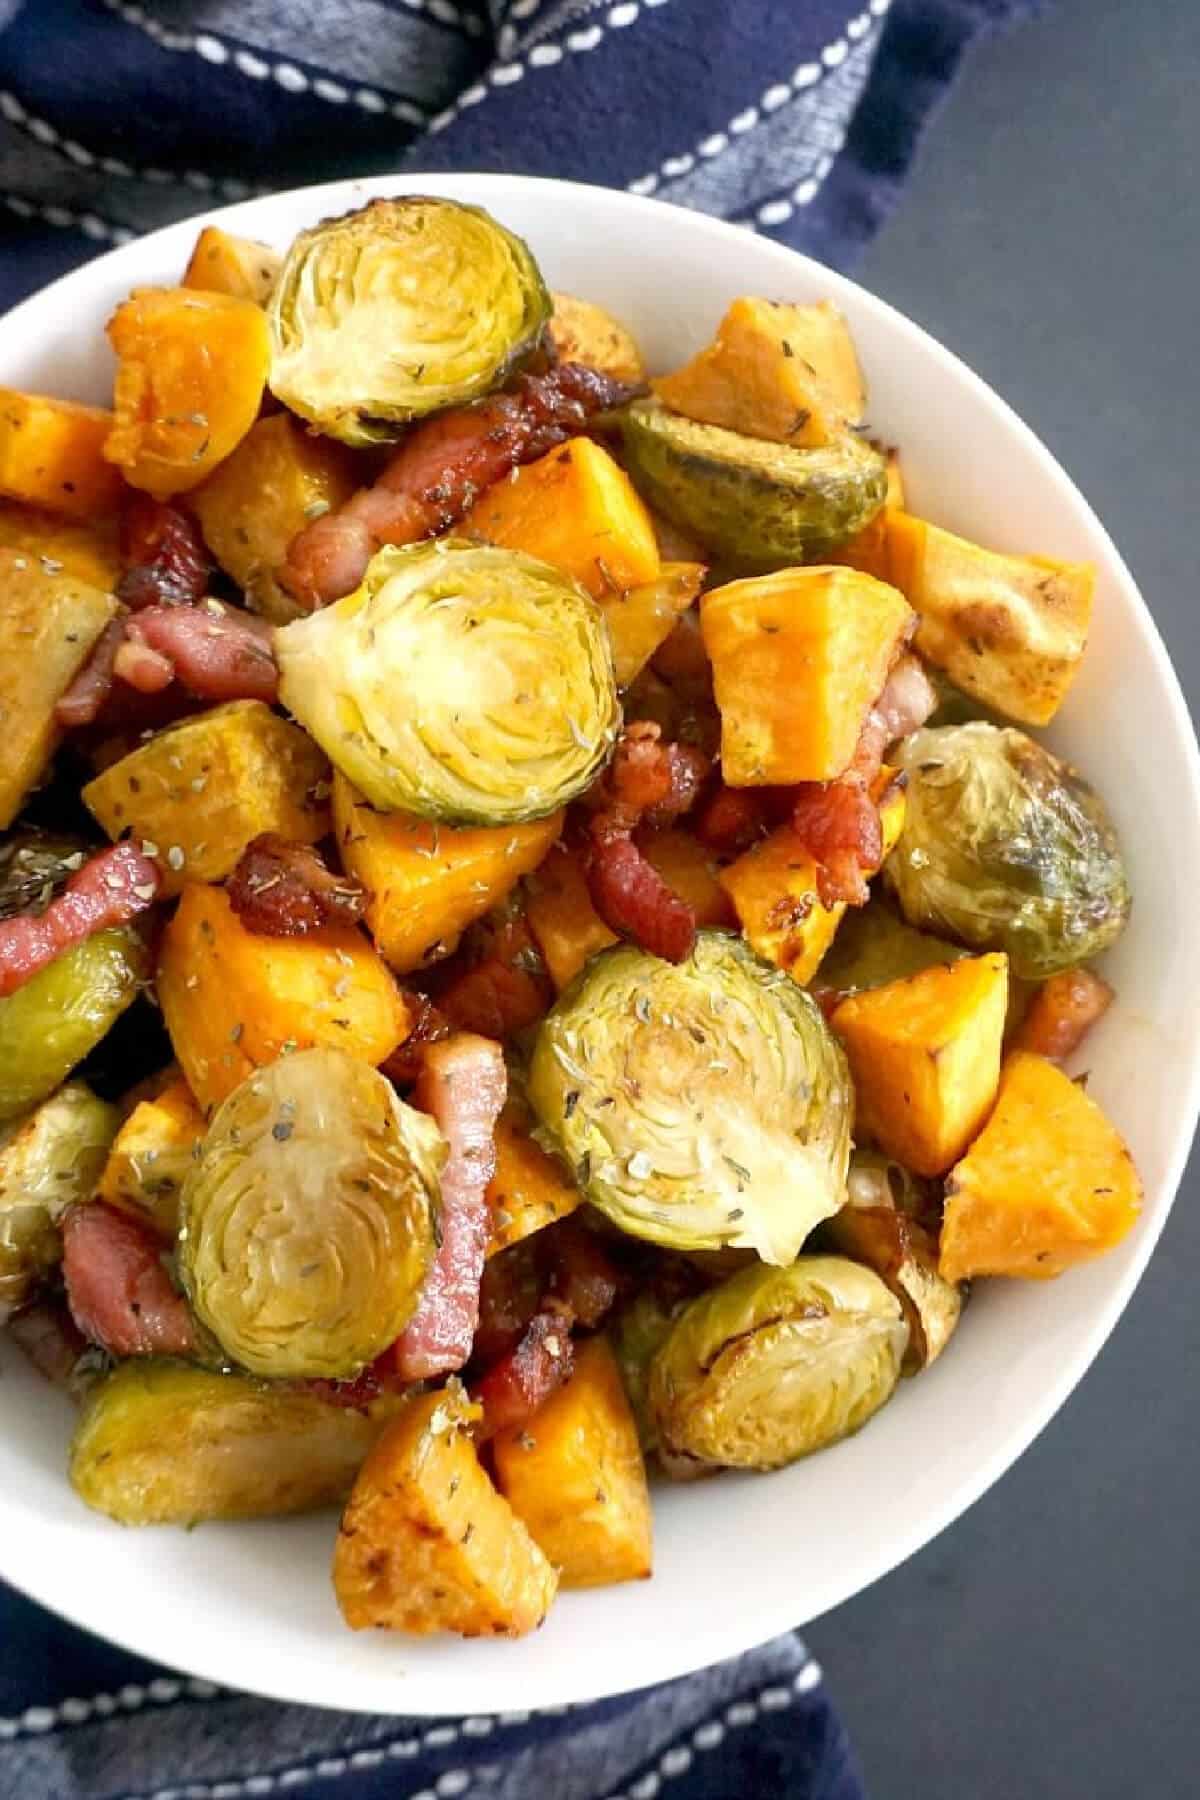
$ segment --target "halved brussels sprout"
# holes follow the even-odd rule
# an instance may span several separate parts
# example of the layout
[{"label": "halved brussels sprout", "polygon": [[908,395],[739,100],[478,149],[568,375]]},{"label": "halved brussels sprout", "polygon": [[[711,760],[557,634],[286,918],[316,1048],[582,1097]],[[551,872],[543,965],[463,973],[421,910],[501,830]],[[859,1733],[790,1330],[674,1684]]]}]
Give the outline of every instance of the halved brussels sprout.
[{"label": "halved brussels sprout", "polygon": [[909,1334],[899,1300],[873,1272],[841,1257],[805,1256],[786,1269],[750,1268],[689,1304],[651,1364],[649,1396],[662,1447],[676,1455],[718,1465],[758,1469],[776,1468],[829,1445],[860,1428],[892,1396]]},{"label": "halved brussels sprout", "polygon": [[69,1481],[86,1504],[125,1525],[192,1524],[207,1520],[282,1516],[334,1505],[347,1497],[361,1463],[403,1399],[387,1396],[360,1410],[328,1401],[313,1393],[173,1361],[133,1359],[118,1365],[92,1392],[75,1432],[70,1454]]},{"label": "halved brussels sprout", "polygon": [[888,900],[876,894],[864,908],[849,908],[821,965],[815,986],[849,995],[909,977],[931,967],[956,962],[969,953],[960,946],[905,923]]},{"label": "halved brussels sprout", "polygon": [[373,806],[451,823],[496,826],[544,818],[588,787],[610,755],[621,720],[606,627],[594,602],[563,572],[518,552],[453,539],[379,550],[355,594],[275,632],[281,699]]},{"label": "halved brussels sprout", "polygon": [[1095,957],[1112,944],[1127,923],[1131,896],[1113,825],[1100,798],[1076,770],[1019,730],[978,722],[918,731],[902,742],[892,759],[909,777],[906,817],[901,836],[884,872],[908,922],[920,928],[945,931],[974,948],[1006,951],[1015,976],[1035,981]]},{"label": "halved brussels sprout", "polygon": [[611,1322],[607,1332],[620,1369],[643,1452],[649,1455],[657,1446],[657,1427],[649,1401],[649,1383],[651,1363],[669,1335],[684,1303],[682,1297],[669,1298],[655,1287],[649,1286],[641,1289]]},{"label": "halved brussels sprout", "polygon": [[0,1131],[0,1324],[4,1322],[32,1296],[41,1279],[59,1263],[62,1247],[58,1223],[69,1204],[91,1197],[119,1123],[119,1111],[96,1097],[82,1082],[64,1086],[27,1118]]},{"label": "halved brussels sprout", "polygon": [[622,1231],[681,1251],[747,1247],[771,1264],[791,1263],[810,1231],[844,1202],[852,1097],[844,1056],[811,996],[732,935],[705,929],[687,961],[674,966],[632,946],[615,947],[590,959],[539,1028],[530,1066],[529,1096],[546,1136],[571,1167],[586,1196]]},{"label": "halved brussels sprout", "polygon": [[53,1092],[70,1072],[99,1043],[136,996],[148,965],[144,940],[131,928],[114,928],[91,935],[62,954],[0,1002],[0,1122],[14,1118]]},{"label": "halved brussels sprout", "polygon": [[677,525],[695,533],[702,543],[741,564],[769,567],[816,560],[867,525],[885,501],[887,483],[886,460],[869,442],[845,430],[823,447],[805,449],[756,439],[672,413],[652,398],[636,401],[622,416],[624,445],[632,478],[651,504]]},{"label": "halved brussels sprout", "polygon": [[249,1076],[217,1110],[182,1192],[178,1266],[195,1311],[231,1359],[260,1376],[349,1378],[389,1347],[411,1317],[433,1258],[445,1142],[431,1119],[400,1101],[384,1076],[340,1050],[320,1048],[289,1055]]},{"label": "halved brussels sprout", "polygon": [[16,832],[0,844],[0,920],[21,914],[42,912],[72,874],[81,867],[87,853],[83,840],[35,831]]},{"label": "halved brussels sprout", "polygon": [[538,344],[551,313],[551,300],[527,245],[480,208],[441,198],[408,196],[378,200],[298,234],[287,254],[267,307],[272,339],[270,388],[283,403],[328,435],[357,446],[391,440],[406,421],[472,400],[499,385]]}]

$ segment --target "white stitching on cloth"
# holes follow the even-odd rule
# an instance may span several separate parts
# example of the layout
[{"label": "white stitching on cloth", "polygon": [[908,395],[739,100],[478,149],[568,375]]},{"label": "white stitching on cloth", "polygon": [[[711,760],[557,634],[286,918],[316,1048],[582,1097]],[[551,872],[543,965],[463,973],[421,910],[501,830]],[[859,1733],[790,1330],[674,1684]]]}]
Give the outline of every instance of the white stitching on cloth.
[{"label": "white stitching on cloth", "polygon": [[[135,233],[122,226],[115,225],[92,212],[80,213],[53,203],[43,204],[31,202],[22,196],[7,194],[0,196],[0,204],[21,219],[28,220],[36,219],[60,229],[77,229],[94,241],[124,244],[133,241]],[[0,1720],[0,1740],[6,1735],[4,1729],[8,1721]]]},{"label": "white stitching on cloth", "polygon": [[231,199],[244,199],[254,191],[243,180],[215,177],[198,170],[187,170],[176,173],[155,167],[140,167],[89,150],[75,140],[62,135],[47,121],[28,112],[17,96],[7,90],[0,90],[0,116],[39,144],[62,155],[78,167],[98,170],[118,178],[142,180],[155,185],[183,184],[204,192],[217,192]]},{"label": "white stitching on cloth", "polygon": [[751,229],[774,228],[788,221],[796,211],[811,204],[824,184],[844,143],[844,134],[839,136],[828,153],[821,157],[815,166],[812,173],[783,194],[758,203],[747,214],[734,217],[731,222]]},{"label": "white stitching on cloth", "polygon": [[694,168],[698,159],[711,160],[728,148],[732,138],[743,135],[761,123],[763,116],[775,111],[818,83],[826,72],[838,68],[848,55],[851,44],[858,42],[870,31],[873,19],[881,18],[888,10],[892,0],[869,0],[869,5],[847,22],[843,34],[824,47],[817,60],[799,64],[788,80],[772,84],[759,97],[758,101],[733,116],[722,130],[710,134],[696,144],[693,150],[666,158],[658,168],[628,183],[627,191],[640,196],[648,196],[656,192],[664,182],[680,178]]},{"label": "white stitching on cloth", "polygon": [[[0,1742],[28,1735],[43,1735],[64,1725],[82,1724],[97,1718],[109,1717],[118,1712],[136,1712],[147,1704],[166,1706],[183,1699],[208,1700],[218,1697],[221,1690],[208,1681],[156,1677],[144,1686],[130,1682],[114,1694],[101,1692],[86,1698],[69,1698],[54,1706],[35,1706],[26,1709],[22,1714],[0,1719]],[[6,203],[12,205],[11,196]]]}]

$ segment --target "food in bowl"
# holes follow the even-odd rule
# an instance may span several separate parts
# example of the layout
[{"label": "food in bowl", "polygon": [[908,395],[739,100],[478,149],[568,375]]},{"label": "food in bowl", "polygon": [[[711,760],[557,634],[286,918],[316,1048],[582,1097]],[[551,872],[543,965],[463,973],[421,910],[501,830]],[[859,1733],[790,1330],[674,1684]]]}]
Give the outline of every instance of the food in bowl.
[{"label": "food in bowl", "polygon": [[1118,1242],[1135,1222],[1141,1189],[1120,1136],[1062,1065],[1113,997],[1090,965],[1124,928],[1130,887],[1107,810],[1079,775],[1029,735],[1061,705],[1085,651],[1091,569],[984,550],[906,511],[899,457],[875,444],[853,342],[835,309],[737,301],[704,352],[645,391],[637,345],[601,308],[549,295],[527,248],[479,211],[425,198],[309,230],[282,260],[209,227],[180,287],[139,291],[117,309],[115,414],[9,393],[0,440],[7,726],[0,897],[0,1302],[14,1338],[83,1400],[69,1471],[83,1500],[124,1523],[189,1523],[344,1504],[333,1584],[350,1625],[516,1636],[541,1622],[558,1586],[602,1585],[651,1573],[648,1458],[674,1479],[782,1466],[856,1431],[951,1343],[970,1280],[1054,1275]]}]

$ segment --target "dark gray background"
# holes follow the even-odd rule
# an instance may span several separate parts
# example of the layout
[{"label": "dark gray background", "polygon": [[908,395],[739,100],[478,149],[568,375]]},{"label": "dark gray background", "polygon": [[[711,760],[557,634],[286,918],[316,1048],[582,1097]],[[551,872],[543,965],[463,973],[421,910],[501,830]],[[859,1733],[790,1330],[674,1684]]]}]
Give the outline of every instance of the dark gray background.
[{"label": "dark gray background", "polygon": [[[1091,1373],[1033,1448],[981,1502],[927,1550],[807,1632],[852,1730],[875,1800],[1180,1800],[1200,1794],[1196,1626],[1200,1619],[1200,1288],[1200,1160],[1196,1156],[1141,1289]],[[1113,533],[1156,616],[1193,708],[1200,689],[1195,442],[1200,389],[1195,357],[1200,281],[1200,0],[1059,0],[1047,17],[978,49],[926,143],[914,181],[892,222],[857,273],[864,283],[925,325],[1005,396],[1062,460]]]}]

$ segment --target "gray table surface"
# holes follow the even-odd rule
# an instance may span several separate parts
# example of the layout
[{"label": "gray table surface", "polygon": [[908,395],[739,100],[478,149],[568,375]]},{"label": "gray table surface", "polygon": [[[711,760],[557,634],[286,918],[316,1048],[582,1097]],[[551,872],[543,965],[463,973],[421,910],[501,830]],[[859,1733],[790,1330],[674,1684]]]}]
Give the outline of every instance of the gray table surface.
[{"label": "gray table surface", "polygon": [[[1195,1157],[1151,1266],[1119,1327],[1080,1388],[1020,1463],[956,1525],[909,1563],[808,1630],[857,1742],[874,1800],[1179,1800],[1200,1794],[1195,1628],[1200,1618],[1200,1436],[1196,1429],[1200,1360],[1200,1158]],[[1196,546],[1196,295],[1200,280],[1197,78],[1200,74],[1200,0],[1059,0],[1046,17],[981,47],[927,141],[913,186],[858,274],[867,285],[921,322],[994,385],[1060,457],[1112,531],[1154,612],[1194,710],[1200,682]]]}]

